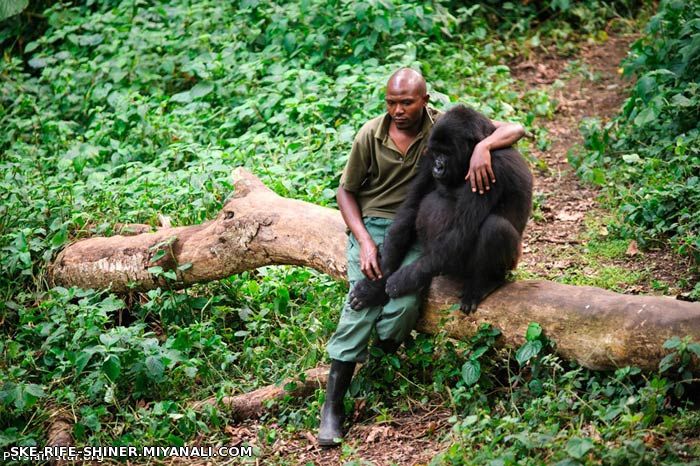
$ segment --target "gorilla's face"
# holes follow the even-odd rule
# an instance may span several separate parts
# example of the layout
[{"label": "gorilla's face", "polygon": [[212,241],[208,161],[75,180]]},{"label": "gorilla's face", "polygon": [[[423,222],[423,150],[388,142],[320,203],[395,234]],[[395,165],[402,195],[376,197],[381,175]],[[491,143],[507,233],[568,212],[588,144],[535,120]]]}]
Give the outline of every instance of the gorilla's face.
[{"label": "gorilla's face", "polygon": [[468,166],[458,155],[450,154],[451,151],[440,150],[432,152],[432,174],[434,179],[438,182],[445,185],[454,185],[463,182],[466,175]]},{"label": "gorilla's face", "polygon": [[448,157],[443,154],[437,154],[434,158],[432,171],[434,179],[438,181],[445,179],[447,172],[447,161]]}]

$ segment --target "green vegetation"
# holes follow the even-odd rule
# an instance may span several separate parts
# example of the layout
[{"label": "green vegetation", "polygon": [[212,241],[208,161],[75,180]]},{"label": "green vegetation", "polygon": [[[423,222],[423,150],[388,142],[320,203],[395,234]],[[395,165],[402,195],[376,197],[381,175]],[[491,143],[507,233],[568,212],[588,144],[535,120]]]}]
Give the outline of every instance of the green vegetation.
[{"label": "green vegetation", "polygon": [[[364,121],[382,111],[383,82],[399,64],[419,67],[428,79],[436,106],[464,101],[494,118],[521,122],[546,143],[532,123],[553,113],[553,104],[543,92],[520,92],[502,59],[540,45],[573,51],[579,38],[602,40],[605,21],[621,19],[630,2],[566,1],[515,3],[486,2],[468,7],[449,1],[430,2],[305,0],[300,2],[91,0],[53,3],[36,22],[30,17],[0,22],[0,40],[6,48],[0,62],[0,312],[0,450],[15,445],[45,445],[49,415],[64,408],[76,419],[72,434],[77,445],[226,444],[229,413],[214,407],[197,413],[187,403],[204,398],[244,392],[277,381],[323,362],[325,342],[334,330],[345,287],[314,271],[289,267],[269,267],[177,292],[165,288],[118,297],[105,290],[64,289],[46,284],[46,268],[60,248],[79,237],[111,234],[116,223],[156,223],[159,212],[172,218],[175,225],[195,224],[213,217],[232,190],[230,170],[245,165],[279,194],[333,206],[334,192],[354,134]],[[668,343],[672,356],[659,374],[642,374],[630,367],[613,374],[593,373],[557,359],[538,325],[532,324],[525,345],[514,353],[493,348],[498,331],[485,327],[470,343],[420,335],[400,354],[373,360],[355,380],[352,394],[367,401],[360,419],[382,421],[396,413],[439,404],[452,408],[454,428],[439,462],[550,463],[668,464],[700,455],[692,439],[700,429],[700,419],[677,387],[688,387],[688,360],[699,348],[686,340]],[[263,418],[255,455],[267,455],[279,437],[317,428],[321,391],[308,400],[284,400],[276,416]],[[684,154],[698,154],[688,141]]]},{"label": "green vegetation", "polygon": [[[619,116],[603,127],[594,121],[583,127],[586,138],[586,152],[571,159],[582,177],[602,186],[610,204],[619,210],[622,220],[617,226],[622,236],[636,238],[642,246],[669,240],[679,253],[693,257],[697,264],[700,259],[700,98],[698,91],[698,76],[700,72],[700,4],[692,1],[663,1],[658,12],[648,23],[643,36],[633,44],[631,54],[624,64],[625,73],[636,76],[637,81]],[[700,297],[700,283],[694,291]]]}]

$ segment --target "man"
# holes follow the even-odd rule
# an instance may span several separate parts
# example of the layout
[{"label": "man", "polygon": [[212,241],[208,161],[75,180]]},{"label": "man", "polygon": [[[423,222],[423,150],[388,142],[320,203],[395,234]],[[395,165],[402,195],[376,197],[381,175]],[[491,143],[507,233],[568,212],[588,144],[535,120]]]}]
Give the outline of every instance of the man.
[{"label": "man", "polygon": [[[440,112],[428,107],[429,98],[425,80],[419,72],[403,67],[393,74],[388,81],[385,96],[387,113],[366,123],[357,134],[337,192],[337,202],[344,220],[350,231],[347,253],[350,290],[364,275],[372,281],[382,278],[378,256],[385,234],[417,171],[417,164],[424,149],[431,129]],[[327,447],[339,445],[335,440],[342,437],[343,399],[352,378],[356,363],[366,361],[368,353],[367,347],[373,328],[377,333],[377,346],[387,353],[396,351],[413,329],[419,315],[420,297],[418,291],[412,295],[391,299],[385,306],[369,307],[355,312],[346,300],[338,326],[328,345],[328,351],[332,361],[327,385],[326,400],[322,408],[318,444]],[[471,183],[472,191],[482,193],[496,182],[491,166],[491,150],[510,146],[525,134],[521,125],[493,122],[497,130],[475,147],[466,179]],[[420,255],[420,247],[417,243],[407,254],[402,266],[413,262]]]}]

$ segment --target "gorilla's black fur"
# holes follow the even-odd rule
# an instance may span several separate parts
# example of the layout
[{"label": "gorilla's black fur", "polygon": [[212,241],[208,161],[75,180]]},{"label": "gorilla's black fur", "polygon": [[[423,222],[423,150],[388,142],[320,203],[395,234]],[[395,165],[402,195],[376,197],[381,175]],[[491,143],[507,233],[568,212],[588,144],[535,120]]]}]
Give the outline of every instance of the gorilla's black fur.
[{"label": "gorilla's black fur", "polygon": [[[473,192],[465,178],[474,146],[494,131],[495,127],[487,118],[474,110],[463,106],[456,106],[444,114],[435,125],[428,140],[426,152],[420,162],[419,171],[386,236],[381,254],[380,265],[384,279],[375,281],[364,279],[357,283],[350,294],[350,304],[355,309],[386,303],[389,296],[396,297],[416,291],[428,285],[433,276],[443,274],[457,277],[464,281],[461,309],[468,313],[476,310],[479,302],[504,282],[507,271],[512,268],[518,259],[521,237],[530,213],[532,197],[532,176],[526,163],[516,149],[509,148],[492,151],[492,167],[497,181],[483,194]],[[418,261],[397,270],[410,246],[417,238],[422,245],[423,251]]]}]

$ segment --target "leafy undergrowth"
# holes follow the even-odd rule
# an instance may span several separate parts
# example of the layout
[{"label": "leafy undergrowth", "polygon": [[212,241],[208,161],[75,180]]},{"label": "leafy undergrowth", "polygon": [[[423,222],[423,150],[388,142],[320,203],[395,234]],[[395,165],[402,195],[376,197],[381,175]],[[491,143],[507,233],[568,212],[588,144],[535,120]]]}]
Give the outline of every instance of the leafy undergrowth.
[{"label": "leafy undergrowth", "polygon": [[[697,76],[700,72],[700,4],[690,1],[663,1],[658,12],[649,22],[643,36],[633,44],[631,53],[624,65],[625,73],[637,76],[637,82],[619,115],[604,127],[595,121],[588,121],[583,128],[586,138],[586,151],[571,158],[583,179],[602,186],[609,204],[618,210],[622,221],[616,223],[616,228],[622,236],[636,239],[642,247],[668,241],[679,253],[694,258],[696,266],[700,259],[700,172],[700,120]],[[696,282],[693,296],[700,299],[700,284]]]},{"label": "leafy undergrowth", "polygon": [[612,374],[596,373],[580,368],[575,368],[549,353],[549,343],[537,331],[536,324],[528,328],[527,341],[515,354],[500,354],[500,360],[479,383],[477,394],[466,388],[462,393],[464,397],[481,397],[455,410],[462,415],[456,421],[451,435],[453,444],[433,463],[438,464],[547,464],[568,465],[591,464],[675,464],[699,457],[700,445],[687,439],[696,435],[700,426],[700,417],[695,409],[675,406],[693,379],[684,364],[700,351],[700,345],[674,339],[664,345],[673,350],[660,375],[643,374],[636,368],[621,368]]},{"label": "leafy undergrowth", "polygon": [[[230,170],[244,164],[280,194],[330,206],[354,133],[365,120],[382,111],[382,83],[399,64],[423,69],[438,107],[457,101],[473,105],[494,118],[522,123],[546,145],[536,119],[552,115],[554,105],[544,92],[518,93],[507,68],[497,62],[515,50],[496,35],[515,40],[549,13],[562,16],[587,35],[598,37],[599,20],[626,3],[585,2],[593,22],[585,22],[572,5],[560,1],[509,10],[502,18],[490,3],[465,8],[446,1],[433,4],[315,0],[300,3],[243,1],[232,4],[211,1],[149,3],[137,1],[58,3],[45,11],[46,32],[0,59],[0,304],[0,446],[44,445],[51,414],[59,410],[71,413],[75,445],[210,445],[231,443],[229,412],[213,407],[198,412],[187,406],[194,400],[250,391],[317,365],[325,359],[325,343],[333,331],[345,288],[315,271],[288,267],[268,267],[183,291],[163,289],[117,297],[107,291],[49,287],[45,270],[60,247],[80,237],[111,234],[116,223],[156,223],[159,212],[171,217],[175,225],[197,224],[217,213],[231,190]],[[451,408],[453,430],[433,433],[446,449],[435,462],[493,462],[499,464],[602,461],[623,464],[671,462],[699,454],[691,442],[700,422],[680,390],[688,385],[688,359],[699,347],[682,341],[669,343],[677,357],[662,374],[642,374],[632,367],[613,374],[592,373],[558,360],[535,324],[528,332],[528,342],[514,354],[494,349],[495,330],[485,328],[470,342],[454,342],[443,337],[418,336],[400,356],[375,357],[352,384],[356,399],[365,401],[365,422],[389,422],[394,414],[439,404]],[[287,399],[258,432],[255,453],[259,459],[281,438],[317,428],[321,390],[308,400]],[[565,40],[545,21],[541,38],[527,34],[528,46]],[[344,459],[361,461],[347,447]]]}]

